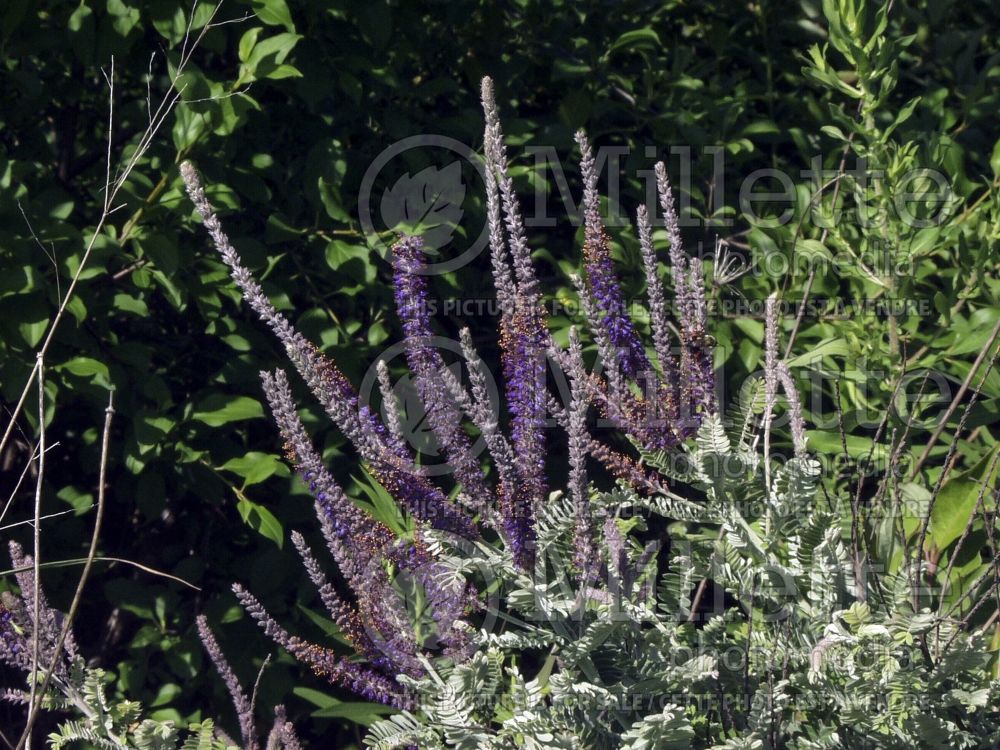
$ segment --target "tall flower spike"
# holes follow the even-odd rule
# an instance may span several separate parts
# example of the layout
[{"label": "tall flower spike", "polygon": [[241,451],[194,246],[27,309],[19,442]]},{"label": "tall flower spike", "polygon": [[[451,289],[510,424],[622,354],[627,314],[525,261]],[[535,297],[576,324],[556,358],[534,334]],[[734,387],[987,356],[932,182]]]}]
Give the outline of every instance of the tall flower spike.
[{"label": "tall flower spike", "polygon": [[377,666],[384,666],[385,656],[380,654],[371,641],[355,608],[343,600],[326,577],[301,534],[297,532],[292,532],[292,541],[302,558],[304,567],[317,590],[326,609],[343,634],[366,658]]},{"label": "tall flower spike", "polygon": [[[620,368],[621,360],[616,355],[606,330],[600,325],[599,318],[586,289],[579,277],[573,275],[571,279],[578,292],[582,311],[597,345],[602,365],[602,374],[607,382],[606,392],[594,387],[590,378],[585,381],[585,386],[604,416],[630,437],[648,449],[660,449],[670,447],[677,442],[672,430],[673,426],[659,414],[658,383],[646,383],[648,392],[641,399],[626,385],[624,374]],[[568,371],[572,371],[572,365],[566,356],[552,350],[553,357]]]},{"label": "tall flower spike", "polygon": [[805,424],[803,416],[799,393],[796,387],[789,368],[785,361],[778,364],[778,376],[788,402],[789,414],[789,425],[793,443],[794,454],[798,459],[805,456],[807,441],[805,430]]},{"label": "tall flower spike", "polygon": [[715,411],[715,385],[711,346],[707,339],[704,285],[700,259],[690,258],[684,253],[678,215],[665,165],[660,161],[655,166],[658,193],[670,245],[669,251],[674,292],[681,338],[680,384],[681,408],[686,412],[681,415],[680,426],[681,438],[694,433],[700,423],[702,414]]},{"label": "tall flower spike", "polygon": [[[321,517],[332,524],[338,539],[350,534],[354,542],[369,551],[381,548],[393,535],[384,527],[376,529],[372,521],[349,500],[323,465],[298,417],[285,373],[278,371],[273,376],[265,372],[261,374],[264,391],[286,443],[286,451],[290,460],[301,472],[322,509]],[[378,462],[372,466],[373,471],[417,518],[430,520],[435,527],[470,534],[471,520],[459,512],[440,490],[429,483],[425,477],[403,471],[396,466]],[[373,533],[379,538],[370,538]]]},{"label": "tall flower spike", "polygon": [[[497,495],[501,517],[510,517],[515,499],[517,480],[517,470],[511,446],[500,428],[497,417],[493,412],[492,405],[495,399],[491,397],[491,393],[484,374],[485,367],[475,349],[469,329],[464,327],[460,332],[462,350],[467,364],[472,392],[472,399],[463,406],[471,415],[473,422],[480,431],[490,453],[498,479]],[[509,546],[511,540],[505,539]]]},{"label": "tall flower spike", "polygon": [[[582,277],[571,275],[571,281],[577,292],[583,314],[596,344],[602,367],[602,373],[607,382],[609,397],[601,400],[601,404],[607,411],[607,417],[624,427],[625,419],[621,409],[621,402],[625,395],[626,388],[618,357],[607,330],[600,323],[600,317],[592,302]],[[568,369],[573,369],[571,363]]]},{"label": "tall flower spike", "polygon": [[431,345],[432,333],[429,317],[427,278],[424,272],[423,244],[421,238],[409,237],[401,240],[393,247],[393,258],[396,308],[404,330],[407,362],[416,379],[416,385],[430,425],[455,474],[456,478],[471,501],[471,507],[481,513],[486,512],[490,495],[478,460],[472,451],[471,441],[461,425],[462,415],[442,377],[448,366],[437,349]]},{"label": "tall flower spike", "polygon": [[[23,549],[17,542],[11,541],[9,545],[10,556],[15,569],[19,569],[15,575],[24,605],[23,609],[27,622],[30,626],[32,636],[37,633],[40,645],[39,654],[43,663],[47,663],[55,652],[61,630],[60,617],[55,610],[50,608],[41,586],[37,585],[33,567],[34,563],[33,557],[24,553]],[[77,653],[75,640],[71,633],[67,633],[63,648],[63,657],[57,665],[58,674],[64,675],[68,668],[68,664]],[[36,608],[38,613],[39,621],[35,622]],[[36,589],[38,597],[37,608],[35,600]]]},{"label": "tall flower spike", "polygon": [[764,398],[765,404],[764,421],[765,456],[769,451],[770,426],[773,419],[773,410],[777,404],[778,388],[780,383],[788,402],[789,422],[795,455],[800,458],[805,454],[806,446],[805,426],[799,394],[787,364],[778,358],[778,300],[776,294],[771,294],[765,302],[764,383],[765,387]]},{"label": "tall flower spike", "polygon": [[769,459],[770,439],[770,430],[773,417],[773,411],[776,404],[778,387],[778,360],[777,347],[778,326],[777,297],[775,293],[767,298],[765,305],[764,375],[764,413],[762,421],[765,482],[767,487],[770,487],[770,463]]},{"label": "tall flower spike", "polygon": [[[500,261],[506,258],[506,253],[496,253],[500,243],[494,245],[494,269],[502,311],[501,330],[502,363],[509,410],[512,416],[511,439],[521,481],[518,488],[519,497],[512,505],[511,511],[504,521],[508,527],[508,537],[514,541],[514,556],[523,565],[528,567],[533,535],[531,531],[534,506],[542,502],[546,495],[544,468],[545,378],[545,354],[550,341],[539,285],[531,259],[517,197],[506,164],[507,158],[492,79],[485,77],[482,82],[482,102],[486,125],[484,137],[488,189],[494,179],[505,217],[509,249],[514,268],[514,280]],[[499,212],[490,215],[492,240],[501,238],[495,223]]]},{"label": "tall flower spike", "polygon": [[293,725],[287,719],[286,710],[283,704],[275,707],[275,717],[273,727],[267,738],[266,750],[301,750],[301,744],[298,738]]},{"label": "tall flower spike", "polygon": [[[381,562],[386,555],[398,555],[398,543],[390,530],[367,515],[350,500],[325,468],[312,446],[295,410],[287,380],[279,370],[273,375],[262,373],[265,392],[284,439],[289,459],[302,473],[317,501],[317,509],[329,547],[340,570],[363,606],[364,618],[381,637],[375,644],[357,620],[329,598],[333,590],[324,591],[314,574],[318,572],[318,566],[311,570],[307,559],[307,570],[327,596],[323,601],[343,613],[343,622],[338,620],[349,637],[353,635],[360,650],[378,665],[385,664],[382,654],[401,670],[411,674],[420,669],[413,656],[415,645],[407,630],[408,624],[397,610],[395,596]],[[428,561],[421,557],[421,564],[428,565]]]},{"label": "tall flower spike", "polygon": [[526,569],[530,566],[530,551],[533,547],[535,537],[531,520],[534,516],[532,498],[524,484],[519,481],[519,472],[511,445],[500,430],[497,418],[492,412],[491,406],[492,400],[483,371],[484,367],[474,347],[469,330],[465,328],[461,332],[463,354],[467,362],[472,388],[472,398],[465,408],[473,415],[473,421],[480,430],[490,453],[498,478],[497,495],[498,517],[496,525],[506,545],[520,565]]},{"label": "tall flower spike", "polygon": [[232,278],[240,289],[244,299],[262,321],[268,325],[285,348],[291,360],[330,416],[367,461],[378,461],[387,448],[379,439],[385,428],[371,421],[364,423],[360,417],[356,393],[345,375],[290,324],[286,318],[275,309],[242,261],[226,234],[206,195],[196,171],[190,162],[183,162],[180,169],[188,193],[222,259],[230,269]]},{"label": "tall flower spike", "polygon": [[259,744],[254,720],[252,703],[243,690],[236,676],[221,650],[208,624],[207,620],[203,615],[199,615],[196,619],[199,636],[218,674],[222,679],[231,697],[236,711],[243,744],[243,750],[258,750]]},{"label": "tall flower spike", "polygon": [[402,690],[387,678],[371,669],[348,661],[329,650],[301,640],[288,634],[267,612],[258,600],[237,584],[232,588],[240,604],[269,637],[299,660],[311,667],[316,674],[325,678],[331,683],[346,687],[367,698],[401,708],[405,702]]},{"label": "tall flower spike", "polygon": [[545,459],[545,440],[544,436],[546,403],[545,372],[546,364],[545,357],[547,334],[539,329],[537,315],[533,309],[518,308],[508,326],[502,328],[500,337],[502,360],[509,410],[511,414],[511,440],[520,481],[517,487],[517,496],[508,516],[503,518],[516,562],[526,569],[530,566],[535,508],[546,498]]},{"label": "tall flower spike", "polygon": [[658,162],[654,167],[660,204],[664,215],[664,221],[669,243],[669,254],[675,299],[678,303],[686,297],[686,286],[687,260],[683,250],[678,214],[675,205],[672,190],[664,162]]},{"label": "tall flower spike", "polygon": [[316,499],[318,516],[330,524],[327,540],[338,566],[353,589],[363,585],[370,565],[395,538],[390,530],[370,517],[350,500],[325,467],[312,445],[296,411],[286,376],[280,369],[273,374],[262,372],[261,376],[265,394],[285,443],[286,453],[290,461],[300,472]]},{"label": "tall flower spike", "polygon": [[597,555],[595,547],[592,511],[588,491],[586,461],[589,438],[586,425],[586,417],[589,403],[585,393],[585,381],[587,377],[583,360],[582,349],[576,328],[570,328],[569,356],[573,367],[570,373],[571,383],[571,398],[568,410],[568,441],[570,470],[568,488],[575,511],[574,542],[574,565],[579,572],[581,585],[587,585],[595,578],[597,570]]},{"label": "tall flower spike", "polygon": [[601,314],[598,322],[605,330],[609,340],[616,353],[620,355],[620,364],[626,376],[632,379],[651,370],[643,345],[628,315],[620,284],[615,274],[610,249],[610,240],[604,228],[600,213],[599,194],[597,188],[598,175],[592,150],[584,132],[579,130],[576,135],[576,141],[581,152],[581,172],[584,183],[583,210],[585,232],[584,255],[587,282],[589,291]]},{"label": "tall flower spike", "polygon": [[694,257],[689,260],[690,272],[688,286],[689,325],[683,332],[683,346],[689,368],[686,380],[682,385],[683,391],[696,413],[696,423],[700,424],[701,416],[715,411],[715,388],[713,350],[707,331],[707,316],[701,258]]},{"label": "tall flower spike", "polygon": [[482,81],[482,98],[484,111],[488,108],[484,138],[484,147],[486,166],[486,177],[487,215],[491,256],[492,275],[503,320],[507,319],[516,307],[517,290],[510,267],[510,257],[505,240],[503,220],[501,214],[501,197],[499,191],[499,180],[505,173],[504,154],[497,152],[498,143],[502,146],[502,133],[497,115],[492,83],[488,77]]},{"label": "tall flower spike", "polygon": [[484,77],[481,84],[482,104],[486,123],[484,140],[488,175],[496,180],[504,212],[510,250],[517,282],[517,291],[523,301],[534,305],[540,298],[540,289],[532,262],[521,215],[517,196],[507,169],[507,153],[495,98],[495,92],[492,79]]},{"label": "tall flower spike", "polygon": [[376,365],[376,370],[380,393],[383,403],[383,410],[385,414],[385,421],[389,434],[397,447],[397,452],[405,451],[405,440],[400,419],[400,413],[397,405],[387,364],[384,359],[379,359]]},{"label": "tall flower spike", "polygon": [[666,387],[672,387],[676,382],[676,365],[673,354],[668,311],[663,285],[659,275],[657,259],[652,239],[652,232],[647,209],[641,205],[637,209],[637,225],[645,274],[647,281],[647,293],[654,347],[662,372],[662,380]]}]

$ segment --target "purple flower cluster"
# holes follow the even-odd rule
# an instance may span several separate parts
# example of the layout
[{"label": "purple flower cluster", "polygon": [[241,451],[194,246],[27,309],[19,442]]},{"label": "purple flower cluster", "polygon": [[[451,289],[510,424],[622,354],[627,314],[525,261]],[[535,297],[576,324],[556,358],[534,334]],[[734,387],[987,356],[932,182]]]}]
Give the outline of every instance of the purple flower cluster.
[{"label": "purple flower cluster", "polygon": [[[268,634],[323,677],[356,690],[372,699],[402,706],[405,695],[388,675],[422,675],[421,649],[396,586],[398,575],[418,581],[433,613],[436,641],[445,655],[460,658],[469,643],[462,619],[475,605],[475,592],[434,560],[421,540],[422,529],[436,529],[474,540],[480,533],[471,516],[428,479],[399,435],[397,424],[384,425],[372,408],[360,406],[354,388],[338,367],[302,336],[274,308],[242,262],[221,227],[193,169],[186,163],[181,169],[191,197],[222,256],[252,308],[272,328],[310,389],[352,443],[372,474],[412,515],[419,525],[414,539],[401,539],[356,506],[326,469],[298,416],[288,380],[283,372],[261,373],[264,391],[285,443],[286,454],[312,492],[324,539],[350,590],[350,600],[329,584],[301,536],[294,540],[326,609],[369,666],[358,664],[327,649],[288,635],[252,596],[237,587],[237,597]],[[421,260],[419,241],[401,244],[396,254],[399,309],[406,335],[407,354],[431,422],[450,459],[462,466],[458,474],[468,506],[487,512],[489,494],[451,394],[454,389],[439,376],[445,365],[429,344],[430,324],[420,302],[426,299],[425,281],[418,273]]]},{"label": "purple flower cluster", "polygon": [[27,654],[25,637],[18,622],[19,618],[15,615],[16,611],[23,611],[23,609],[12,595],[5,594],[0,602],[0,659],[11,666],[26,670],[30,668],[30,664],[24,662]]},{"label": "purple flower cluster", "polygon": [[396,308],[404,331],[407,362],[415,377],[419,395],[425,407],[427,419],[461,486],[468,505],[480,513],[485,513],[489,507],[490,493],[485,483],[480,465],[472,451],[471,441],[462,426],[462,414],[452,392],[441,377],[441,372],[448,369],[439,350],[433,346],[428,304],[427,276],[422,273],[424,263],[422,239],[411,236],[398,242],[393,249]]},{"label": "purple flower cluster", "polygon": [[[647,212],[640,208],[637,218],[650,310],[655,365],[629,315],[611,256],[611,242],[601,220],[594,156],[583,132],[576,137],[582,153],[584,236],[583,278],[576,279],[590,330],[605,365],[602,374],[587,371],[582,343],[574,328],[568,351],[556,345],[548,328],[545,309],[507,159],[492,82],[485,78],[482,90],[487,201],[492,270],[500,305],[499,338],[508,425],[492,414],[487,383],[468,330],[461,331],[461,346],[469,385],[448,366],[434,340],[423,245],[419,237],[404,237],[392,248],[394,302],[403,329],[406,359],[433,434],[455,475],[454,501],[429,478],[404,440],[386,363],[377,363],[378,383],[389,415],[384,419],[360,402],[349,380],[271,305],[227,238],[191,164],[180,167],[189,194],[219,252],[250,306],[277,335],[304,381],[354,447],[367,469],[413,519],[416,531],[403,539],[360,509],[329,474],[299,418],[284,372],[260,374],[269,405],[285,442],[286,454],[310,489],[326,544],[347,585],[344,593],[331,583],[301,534],[292,538],[326,609],[363,662],[291,636],[242,587],[234,587],[240,602],[268,635],[326,679],[351,688],[371,699],[402,707],[408,698],[393,677],[423,675],[431,648],[455,663],[469,654],[470,618],[479,606],[478,593],[434,555],[431,529],[478,541],[498,537],[514,565],[527,572],[535,563],[536,519],[550,496],[546,465],[546,420],[551,416],[567,433],[570,467],[568,494],[574,510],[574,565],[582,590],[589,588],[603,566],[621,562],[600,560],[598,539],[620,546],[617,530],[591,503],[586,461],[595,460],[640,493],[659,494],[666,490],[638,461],[596,440],[588,431],[587,418],[592,406],[643,449],[670,448],[690,436],[714,405],[712,351],[705,330],[705,300],[699,260],[684,255],[670,188],[662,164],[656,170],[669,243],[677,323],[670,320]],[[421,590],[434,631],[431,637],[415,628],[399,591],[410,588]],[[569,375],[571,402],[561,406],[546,387],[549,361]],[[487,480],[466,424],[474,425],[489,453],[496,479]],[[238,713],[244,703],[231,686]]]},{"label": "purple flower cluster", "polygon": [[[199,616],[196,621],[200,639],[217,672],[222,679],[230,695],[237,714],[242,742],[240,750],[261,750],[261,745],[254,715],[254,702],[243,689],[208,625],[207,620],[204,616]],[[274,722],[263,746],[267,750],[301,750],[301,745],[293,726],[287,719],[285,707],[280,705],[275,708]],[[223,735],[227,746],[236,747],[236,743]],[[217,730],[217,734],[223,734]]]},{"label": "purple flower cluster", "polygon": [[583,209],[585,234],[584,257],[588,294],[600,316],[598,323],[604,331],[615,354],[614,365],[619,366],[627,377],[635,378],[642,373],[651,372],[651,367],[643,345],[627,313],[620,283],[615,275],[610,250],[610,240],[602,223],[597,185],[598,177],[592,150],[584,132],[580,130],[576,135],[576,140],[581,152],[581,172],[584,183]]},{"label": "purple flower cluster", "polygon": [[[10,557],[15,571],[15,576],[20,592],[19,597],[6,591],[0,597],[0,661],[20,671],[30,674],[33,668],[35,639],[38,639],[38,658],[37,667],[40,673],[47,669],[56,653],[62,627],[62,617],[49,606],[43,591],[37,583],[33,569],[33,558],[25,554],[21,546],[15,542],[9,544]],[[73,633],[68,631],[56,661],[54,675],[63,679],[67,674],[71,663],[78,653]],[[3,697],[17,701],[26,700],[26,695],[19,691],[8,691]]]},{"label": "purple flower cluster", "polygon": [[501,358],[508,409],[511,416],[511,440],[516,457],[517,485],[500,500],[503,524],[515,561],[524,568],[531,566],[534,544],[534,519],[538,507],[547,497],[547,481],[545,476],[546,356],[552,346],[538,281],[532,261],[517,196],[507,168],[507,154],[491,79],[484,78],[482,84],[482,102],[485,120],[484,145],[487,175],[487,207],[493,276],[502,313],[500,327]]},{"label": "purple flower cluster", "polygon": [[[645,449],[665,449],[677,445],[696,431],[704,414],[714,410],[714,376],[711,347],[705,330],[706,310],[700,261],[683,253],[677,213],[663,163],[656,165],[657,184],[669,240],[673,283],[678,313],[678,347],[674,347],[647,209],[641,206],[637,212],[637,224],[646,280],[654,348],[660,371],[653,366],[627,312],[622,290],[614,271],[608,236],[601,220],[594,156],[585,134],[581,131],[575,136],[581,152],[581,174],[584,182],[583,211],[585,236],[584,251],[585,280],[578,281],[583,307],[605,366],[605,382],[597,386],[596,400],[607,418]],[[679,348],[680,366],[673,351]]]}]

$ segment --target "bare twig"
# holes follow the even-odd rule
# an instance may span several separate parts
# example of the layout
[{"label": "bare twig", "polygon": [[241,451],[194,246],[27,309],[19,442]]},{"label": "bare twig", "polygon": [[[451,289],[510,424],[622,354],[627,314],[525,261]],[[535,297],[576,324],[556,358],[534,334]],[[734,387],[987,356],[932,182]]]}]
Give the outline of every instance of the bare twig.
[{"label": "bare twig", "polygon": [[[93,562],[120,563],[134,567],[142,571],[183,585],[195,591],[201,591],[201,588],[182,578],[129,559],[116,557],[102,556],[94,556]],[[85,564],[88,558],[75,558],[44,563],[40,568],[51,568],[66,567]],[[17,567],[0,571],[0,577],[10,574],[31,570],[31,567]]]},{"label": "bare twig", "polygon": [[46,249],[44,245],[36,234],[26,213],[20,201],[17,201],[18,208],[28,228],[30,235],[38,246],[51,262],[55,272],[55,280],[57,293],[57,297],[61,299],[61,294],[58,263],[54,247],[50,250]]},{"label": "bare twig", "polygon": [[[957,543],[949,555],[949,561],[942,582],[941,600],[939,604],[939,612],[944,603],[944,595],[951,588],[951,576],[958,557],[968,537],[971,533],[978,515],[982,508],[987,490],[992,480],[997,463],[1000,458],[1000,452],[994,452],[993,456],[981,485],[976,504]],[[936,642],[940,637],[940,624],[936,630]],[[998,601],[998,611],[1000,611],[1000,601]]]},{"label": "bare twig", "polygon": [[931,518],[935,504],[945,480],[953,467],[959,442],[959,438],[964,431],[967,420],[980,394],[982,386],[995,365],[997,355],[994,355],[981,377],[963,413],[948,452],[945,462],[945,466],[936,482],[922,522],[918,543],[914,551],[915,564],[912,598],[915,606],[917,601],[924,559],[923,548],[927,535]]},{"label": "bare twig", "polygon": [[[33,609],[32,652],[30,680],[29,706],[34,707],[38,699],[38,666],[40,654],[41,616],[40,565],[41,554],[40,550],[41,540],[40,528],[41,506],[45,466],[45,411],[44,366],[43,355],[39,352],[36,362],[38,393],[38,428],[39,434],[38,447],[38,471],[36,483],[34,507],[33,546],[34,550],[32,564],[34,569],[33,584]],[[33,708],[29,713],[29,722],[18,744],[18,750],[22,747],[30,747],[30,730],[33,723]]]},{"label": "bare twig", "polygon": [[[105,505],[111,422],[114,411],[113,404],[113,394],[109,394],[109,399],[103,430],[97,503],[94,525],[88,554],[70,608],[64,620],[43,681],[38,690],[37,696],[33,696],[29,703],[29,712],[25,728],[16,748],[27,747],[30,740],[30,734],[38,715],[42,698],[46,693],[64,648],[65,643],[82,600],[82,595],[94,561],[104,512]],[[35,598],[35,605],[37,609],[40,596],[36,591]],[[36,642],[39,619],[36,613]],[[40,578],[36,570],[35,581],[37,586]],[[36,564],[38,551],[36,546]]]},{"label": "bare twig", "polygon": [[930,454],[931,450],[946,427],[948,421],[952,416],[966,393],[975,375],[993,347],[1000,332],[1000,319],[998,319],[983,349],[979,354],[948,408],[927,443],[911,472],[911,479],[916,476]]},{"label": "bare twig", "polygon": [[[65,515],[73,514],[87,511],[95,506],[91,505],[81,509],[72,508],[67,510],[48,514],[41,516],[42,521],[47,520]],[[0,526],[0,531],[6,531],[10,529],[25,525],[29,525],[34,523],[34,519],[26,519],[26,520],[14,522],[6,525]],[[49,451],[53,448],[50,446]]]}]

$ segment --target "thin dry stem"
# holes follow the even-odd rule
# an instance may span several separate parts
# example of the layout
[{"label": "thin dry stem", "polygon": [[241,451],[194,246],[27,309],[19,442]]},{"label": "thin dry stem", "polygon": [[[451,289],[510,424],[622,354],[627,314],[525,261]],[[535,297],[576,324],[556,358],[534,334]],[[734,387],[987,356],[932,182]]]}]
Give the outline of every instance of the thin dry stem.
[{"label": "thin dry stem", "polygon": [[[95,557],[105,506],[111,423],[114,412],[113,403],[113,394],[109,394],[109,401],[106,413],[102,436],[102,445],[99,474],[98,497],[93,530],[87,557],[68,612],[64,620],[43,681],[38,690],[38,698],[45,695],[61,655],[81,602],[84,589],[90,574]],[[29,704],[29,712],[25,728],[17,747],[27,746],[30,741],[30,733],[35,723],[41,702],[33,696]],[[35,623],[39,621],[37,611],[40,596],[36,590],[35,597],[36,614]],[[36,568],[35,581],[37,586],[40,579]],[[36,560],[39,553],[36,546]]]},{"label": "thin dry stem", "polygon": [[998,320],[993,329],[984,347],[978,356],[956,394],[911,471],[911,479],[916,476],[929,456],[933,447],[946,427],[948,421],[954,413],[969,387],[974,377],[996,341],[1000,332],[1000,320]]}]

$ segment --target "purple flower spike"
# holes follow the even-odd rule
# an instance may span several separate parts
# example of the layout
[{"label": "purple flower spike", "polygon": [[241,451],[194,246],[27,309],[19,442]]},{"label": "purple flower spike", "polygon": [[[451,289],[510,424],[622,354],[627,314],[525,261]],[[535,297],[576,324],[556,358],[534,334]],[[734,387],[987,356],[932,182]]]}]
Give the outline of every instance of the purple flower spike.
[{"label": "purple flower spike", "polygon": [[575,507],[574,548],[574,566],[579,573],[581,585],[592,583],[597,574],[598,562],[594,539],[593,518],[587,480],[586,461],[589,438],[586,425],[586,418],[589,402],[585,394],[585,383],[587,376],[582,355],[582,348],[576,329],[572,327],[570,331],[571,401],[567,411],[570,471],[568,491]]},{"label": "purple flower spike", "polygon": [[243,607],[266,633],[271,638],[299,660],[311,667],[316,674],[325,678],[333,684],[342,685],[369,699],[399,707],[406,702],[401,688],[386,677],[365,666],[353,663],[329,650],[292,636],[274,621],[257,599],[239,586],[234,584],[233,591]]},{"label": "purple flower spike", "polygon": [[258,750],[259,744],[253,713],[253,704],[244,691],[208,625],[207,619],[203,615],[199,615],[196,620],[199,636],[217,672],[226,686],[235,707],[242,737],[244,750]]},{"label": "purple flower spike", "polygon": [[671,268],[680,332],[681,354],[679,367],[680,407],[682,411],[678,424],[678,435],[682,440],[696,432],[704,414],[715,410],[715,384],[713,360],[713,346],[706,330],[707,319],[703,277],[700,259],[690,258],[684,253],[676,208],[665,165],[661,161],[655,165],[658,192],[670,245]]},{"label": "purple flower spike", "polygon": [[575,136],[581,152],[581,170],[584,183],[583,207],[585,228],[584,259],[588,289],[597,308],[601,314],[599,322],[604,328],[625,375],[633,380],[638,374],[652,371],[642,343],[628,315],[621,288],[614,271],[610,250],[610,241],[602,223],[597,186],[598,177],[592,150],[583,131],[579,131]]},{"label": "purple flower spike", "polygon": [[439,443],[455,472],[456,478],[477,511],[485,513],[491,493],[487,488],[479,462],[472,451],[471,442],[461,424],[462,415],[443,377],[447,367],[439,351],[431,345],[432,333],[429,319],[427,277],[422,273],[424,268],[423,243],[421,238],[403,238],[393,247],[393,262],[395,273],[395,297],[397,312],[403,325],[408,365],[415,376],[418,391],[426,410],[428,421]]},{"label": "purple flower spike", "polygon": [[395,538],[390,530],[370,517],[350,500],[326,469],[312,445],[296,411],[287,379],[282,371],[273,374],[261,373],[265,393],[285,443],[286,453],[291,463],[299,470],[316,498],[317,513],[324,528],[326,539],[338,566],[352,587],[362,585],[371,562]]},{"label": "purple flower spike", "polygon": [[506,538],[510,544],[516,563],[526,569],[530,566],[533,555],[534,537],[533,520],[536,506],[546,498],[544,429],[546,412],[545,367],[546,335],[540,328],[540,322],[533,308],[521,308],[516,311],[508,324],[501,327],[502,360],[509,410],[511,414],[511,440],[520,481],[509,501],[501,510]]}]

